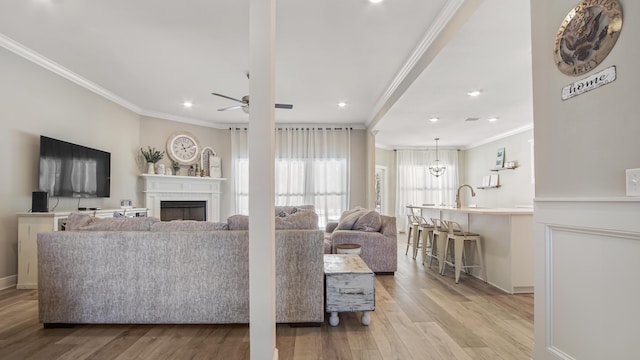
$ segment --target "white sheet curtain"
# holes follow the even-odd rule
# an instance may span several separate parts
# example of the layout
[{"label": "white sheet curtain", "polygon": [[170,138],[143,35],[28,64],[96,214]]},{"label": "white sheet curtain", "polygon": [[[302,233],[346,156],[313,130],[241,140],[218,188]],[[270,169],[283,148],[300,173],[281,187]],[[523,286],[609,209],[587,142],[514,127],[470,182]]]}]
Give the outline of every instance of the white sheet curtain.
[{"label": "white sheet curtain", "polygon": [[[275,205],[296,205],[313,204],[319,217],[320,226],[324,226],[330,219],[337,219],[343,211],[349,208],[349,169],[350,147],[350,129],[300,128],[282,128],[276,130],[275,193]],[[232,148],[232,171],[234,175],[233,190],[235,198],[235,213],[248,215],[248,153],[247,130],[231,130]]]},{"label": "white sheet curtain", "polygon": [[458,170],[458,150],[440,150],[437,155],[441,163],[447,167],[445,173],[438,178],[430,174],[428,168],[436,159],[436,151],[396,150],[397,172],[397,207],[396,211],[398,229],[405,229],[407,225],[406,206],[411,205],[434,204],[438,205],[443,204],[455,204],[455,195],[459,181]]}]

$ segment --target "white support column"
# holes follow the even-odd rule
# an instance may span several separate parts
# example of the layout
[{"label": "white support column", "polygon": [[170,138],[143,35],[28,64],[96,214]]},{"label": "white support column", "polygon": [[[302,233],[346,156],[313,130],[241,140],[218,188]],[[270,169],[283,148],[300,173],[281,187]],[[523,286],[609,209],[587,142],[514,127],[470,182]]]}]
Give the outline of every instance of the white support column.
[{"label": "white support column", "polygon": [[250,352],[252,360],[268,360],[277,359],[275,319],[275,246],[274,214],[275,188],[274,172],[275,144],[274,98],[275,48],[275,0],[250,0],[250,86],[249,167],[250,176],[249,183],[249,207],[250,225],[249,236],[250,316]]}]

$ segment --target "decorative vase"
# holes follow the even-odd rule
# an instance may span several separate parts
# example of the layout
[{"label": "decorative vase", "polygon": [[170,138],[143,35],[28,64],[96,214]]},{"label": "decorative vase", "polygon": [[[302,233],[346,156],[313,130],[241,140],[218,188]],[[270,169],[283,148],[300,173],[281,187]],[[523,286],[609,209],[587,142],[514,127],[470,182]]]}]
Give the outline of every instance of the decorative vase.
[{"label": "decorative vase", "polygon": [[159,164],[157,167],[156,174],[163,175],[165,175],[165,165],[163,164]]},{"label": "decorative vase", "polygon": [[173,170],[174,175],[179,175],[180,171],[180,167],[174,167]]},{"label": "decorative vase", "polygon": [[147,165],[148,166],[147,170],[147,174],[155,174],[155,168],[154,163],[150,162],[148,162]]}]

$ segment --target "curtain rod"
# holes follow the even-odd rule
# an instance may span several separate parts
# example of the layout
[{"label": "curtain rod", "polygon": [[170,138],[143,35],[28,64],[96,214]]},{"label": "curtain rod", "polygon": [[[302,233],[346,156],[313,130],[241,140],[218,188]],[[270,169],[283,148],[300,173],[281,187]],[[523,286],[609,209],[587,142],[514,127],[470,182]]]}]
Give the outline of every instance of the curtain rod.
[{"label": "curtain rod", "polygon": [[[416,148],[410,149],[412,148],[404,149],[393,149],[394,152],[401,151],[435,151],[435,147],[433,148]],[[446,148],[442,150],[453,150],[459,152],[463,150],[459,148],[446,149]]]},{"label": "curtain rod", "polygon": [[[328,130],[343,130],[347,129],[349,130],[353,130],[353,128],[349,127],[342,128],[342,127],[329,128],[329,127],[325,128],[319,127],[308,127],[310,128],[300,127],[291,128],[283,127],[277,127],[279,128],[275,128],[275,130],[281,130],[285,129],[294,130],[323,130],[321,129]],[[235,128],[236,131],[237,130],[248,130],[246,127],[244,128]],[[229,130],[234,130],[234,128],[229,127]]]}]

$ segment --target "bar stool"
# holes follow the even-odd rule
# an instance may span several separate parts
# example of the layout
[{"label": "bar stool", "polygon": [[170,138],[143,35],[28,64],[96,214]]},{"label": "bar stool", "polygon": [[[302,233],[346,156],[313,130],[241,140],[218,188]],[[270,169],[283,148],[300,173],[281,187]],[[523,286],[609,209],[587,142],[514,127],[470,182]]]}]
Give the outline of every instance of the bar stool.
[{"label": "bar stool", "polygon": [[[448,231],[447,239],[444,250],[445,260],[441,267],[441,273],[443,276],[446,265],[448,264],[453,266],[455,270],[455,282],[459,283],[460,272],[464,269],[465,273],[469,273],[469,269],[478,267],[481,269],[484,280],[486,283],[486,271],[484,267],[482,256],[483,252],[482,251],[480,235],[463,230],[461,226],[456,221],[445,221]],[[479,264],[466,264],[467,257],[465,253],[465,244],[475,242],[477,255]],[[449,250],[451,241],[453,241],[454,253],[454,262],[446,261],[446,256]]]},{"label": "bar stool", "polygon": [[[442,251],[445,247],[445,242],[447,238],[448,232],[445,222],[438,218],[430,218],[433,225],[432,236],[432,249],[430,258],[429,263],[429,268],[431,268],[431,265],[434,258],[438,261],[438,272],[441,273],[443,272],[442,268],[444,263],[446,253]],[[423,265],[425,260],[423,257]]]},{"label": "bar stool", "polygon": [[[409,254],[408,253],[409,247],[413,244],[413,257],[415,260],[415,255],[417,251],[419,244],[421,233],[420,221],[416,218],[414,207],[408,204],[407,209],[408,224],[407,239],[407,245],[405,255]],[[415,244],[412,243],[415,242]]]},{"label": "bar stool", "polygon": [[420,216],[419,218],[422,235],[422,264],[424,265],[427,256],[431,257],[436,256],[437,250],[437,246],[434,242],[434,233],[435,225],[424,217]]}]

